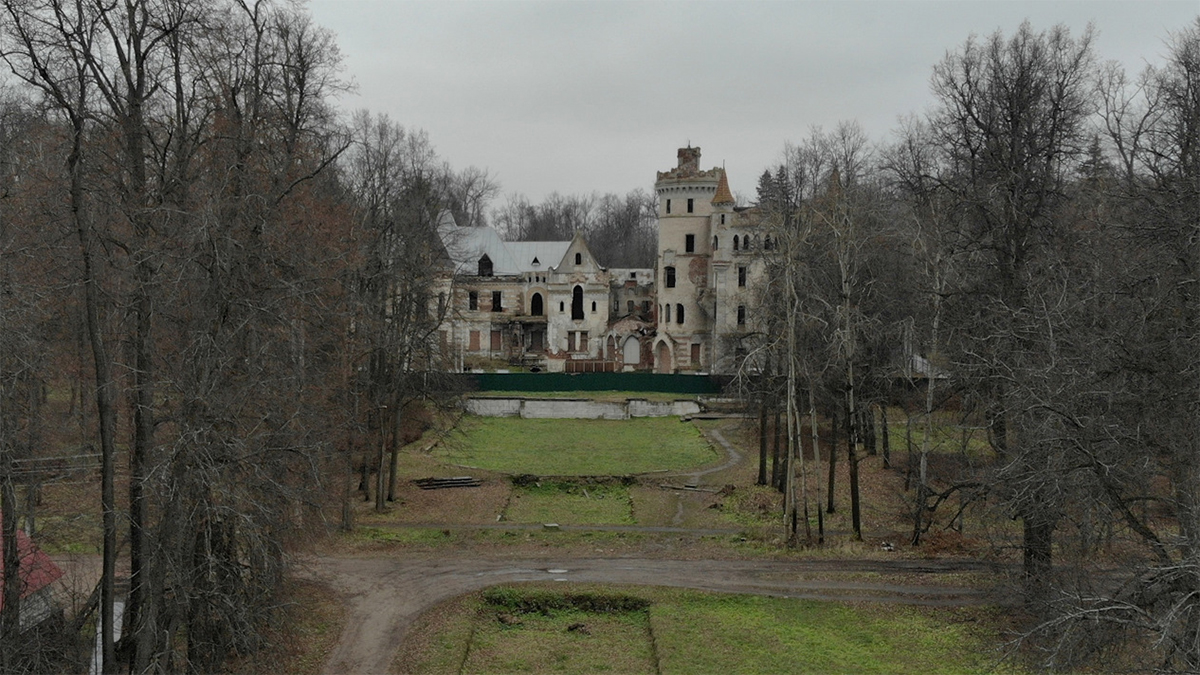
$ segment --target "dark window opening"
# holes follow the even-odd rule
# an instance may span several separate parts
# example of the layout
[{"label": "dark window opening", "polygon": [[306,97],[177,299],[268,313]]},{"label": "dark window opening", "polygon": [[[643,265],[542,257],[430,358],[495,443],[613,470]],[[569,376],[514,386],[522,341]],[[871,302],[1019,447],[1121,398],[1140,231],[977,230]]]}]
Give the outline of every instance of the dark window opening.
[{"label": "dark window opening", "polygon": [[478,260],[478,276],[493,276],[493,263],[489,257],[485,254]]},{"label": "dark window opening", "polygon": [[575,286],[572,295],[572,320],[584,320],[583,290],[581,286]]},{"label": "dark window opening", "polygon": [[665,322],[670,323],[671,319],[671,306],[669,303],[665,305]]},{"label": "dark window opening", "polygon": [[745,325],[746,321],[746,309],[744,305],[739,305],[737,309],[737,325]]},{"label": "dark window opening", "polygon": [[744,250],[750,250],[750,241],[748,235],[743,235],[742,240],[742,246]]},{"label": "dark window opening", "polygon": [[635,312],[635,303],[632,299],[627,302],[627,313],[632,314]]},{"label": "dark window opening", "polygon": [[668,214],[672,213],[671,212],[671,199],[667,199],[666,202],[665,212]]},{"label": "dark window opening", "polygon": [[469,310],[478,310],[478,291],[469,291],[468,296],[468,306]]},{"label": "dark window opening", "polygon": [[685,253],[695,253],[695,234],[686,234],[685,237]]},{"label": "dark window opening", "polygon": [[542,316],[544,312],[543,299],[542,295],[539,293],[535,293],[531,299],[531,305],[530,314],[534,316]]},{"label": "dark window opening", "polygon": [[693,213],[694,209],[694,202],[693,198],[687,198],[687,213]]},{"label": "dark window opening", "polygon": [[575,265],[581,265],[582,263],[582,254],[580,253],[576,253],[575,256]]},{"label": "dark window opening", "polygon": [[733,238],[733,249],[735,252],[739,250],[739,238],[735,235]]},{"label": "dark window opening", "polygon": [[593,313],[597,311],[597,305],[596,301],[592,301],[591,306],[591,310]]},{"label": "dark window opening", "polygon": [[724,225],[726,222],[726,217],[723,213],[720,217],[720,224]]},{"label": "dark window opening", "polygon": [[642,301],[642,313],[650,313],[651,305],[650,301]]},{"label": "dark window opening", "polygon": [[683,304],[676,304],[676,322],[683,325],[685,317],[685,312]]},{"label": "dark window opening", "polygon": [[562,302],[560,302],[560,307],[559,309],[560,313],[564,312],[565,310],[565,304]]},{"label": "dark window opening", "polygon": [[763,246],[764,250],[773,250],[773,244],[771,239],[769,235],[764,237]]},{"label": "dark window opening", "polygon": [[713,250],[718,250],[718,237],[714,236],[713,238],[712,245]]},{"label": "dark window opening", "polygon": [[492,291],[492,312],[498,312],[503,311],[502,304],[502,295],[501,291]]},{"label": "dark window opening", "polygon": [[743,266],[738,266],[738,287],[746,287],[747,272],[747,268]]},{"label": "dark window opening", "polygon": [[673,288],[676,286],[675,267],[669,266],[664,268],[664,285],[668,288]]}]

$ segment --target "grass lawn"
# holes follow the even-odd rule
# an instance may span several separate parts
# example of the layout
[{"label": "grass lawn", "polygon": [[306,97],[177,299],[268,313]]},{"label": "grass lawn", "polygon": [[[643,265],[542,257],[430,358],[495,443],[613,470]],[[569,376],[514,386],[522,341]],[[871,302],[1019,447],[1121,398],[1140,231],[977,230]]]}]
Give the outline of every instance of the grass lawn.
[{"label": "grass lawn", "polygon": [[530,474],[546,476],[601,475],[627,475],[660,470],[679,470],[699,467],[716,461],[719,455],[704,439],[696,428],[673,417],[623,420],[535,420],[516,418],[465,418],[461,426],[462,434],[432,451],[436,458],[447,463],[514,474]]},{"label": "grass lawn", "polygon": [[539,485],[522,487],[515,489],[504,515],[507,521],[519,523],[556,523],[570,525],[610,524],[634,524],[629,488],[622,485],[581,485],[570,483],[544,482]]},{"label": "grass lawn", "polygon": [[538,392],[522,391],[484,391],[476,392],[470,395],[485,398],[507,398],[552,399],[558,398],[569,399],[585,399],[609,402],[623,402],[629,399],[643,399],[655,402],[668,402],[678,400],[695,400],[698,395],[690,394],[663,392],[648,392],[609,390],[578,390],[572,391]]},{"label": "grass lawn", "polygon": [[[466,596],[427,614],[416,626],[393,671],[433,673],[550,672],[656,672],[669,673],[959,673],[994,672],[993,646],[999,642],[991,610],[978,608],[941,610],[867,604],[858,605],[751,596],[717,594],[670,588],[631,588],[615,592],[610,588],[559,584],[552,587],[536,586],[504,587]],[[595,599],[613,599],[613,607]]]}]

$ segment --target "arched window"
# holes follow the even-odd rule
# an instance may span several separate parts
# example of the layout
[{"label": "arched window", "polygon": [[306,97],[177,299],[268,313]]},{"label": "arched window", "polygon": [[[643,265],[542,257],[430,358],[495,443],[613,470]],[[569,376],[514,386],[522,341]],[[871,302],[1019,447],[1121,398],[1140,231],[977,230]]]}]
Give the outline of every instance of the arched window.
[{"label": "arched window", "polygon": [[591,311],[594,313],[597,309],[597,305],[596,301],[592,301],[591,306]]},{"label": "arched window", "polygon": [[742,245],[744,250],[750,250],[750,241],[748,235],[743,235],[742,240]]},{"label": "arched window", "polygon": [[563,302],[560,302],[560,307],[559,309],[560,313],[564,312],[565,310],[565,306]]},{"label": "arched window", "polygon": [[669,266],[664,268],[664,285],[668,288],[674,288],[676,285],[675,267]]},{"label": "arched window", "polygon": [[668,302],[665,306],[665,322],[670,323],[671,319],[671,306]]},{"label": "arched window", "polygon": [[733,238],[733,249],[735,252],[739,250],[739,238],[735,235]]},{"label": "arched window", "polygon": [[544,313],[543,298],[540,293],[534,293],[531,299],[530,308],[530,314],[533,316],[542,316]]},{"label": "arched window", "polygon": [[582,254],[580,253],[576,253],[575,256],[575,265],[581,265],[582,263]]},{"label": "arched window", "polygon": [[493,263],[489,257],[485,254],[478,260],[478,276],[493,276]]},{"label": "arched window", "polygon": [[679,325],[684,323],[685,313],[684,306],[681,304],[676,304],[676,321]]},{"label": "arched window", "polygon": [[572,320],[583,320],[584,316],[583,291],[582,287],[577,285],[574,288],[572,295]]},{"label": "arched window", "polygon": [[712,249],[714,250],[718,250],[718,237],[714,236],[712,242]]}]

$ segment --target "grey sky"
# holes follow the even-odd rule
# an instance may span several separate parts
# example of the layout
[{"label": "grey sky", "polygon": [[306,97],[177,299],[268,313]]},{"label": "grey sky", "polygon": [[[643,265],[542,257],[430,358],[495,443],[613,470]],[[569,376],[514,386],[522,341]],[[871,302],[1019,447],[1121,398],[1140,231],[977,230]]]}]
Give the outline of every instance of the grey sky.
[{"label": "grey sky", "polygon": [[859,2],[566,2],[416,2],[392,0],[310,0],[314,20],[335,32],[356,92],[343,98],[344,107],[386,113],[406,127],[426,129],[439,154],[457,169],[472,165],[488,169],[507,193],[519,192],[536,201],[551,193],[623,192],[652,186],[655,172],[675,165],[675,149],[690,142],[703,148],[702,166],[726,165],[733,190],[752,197],[758,174],[779,157],[785,142],[801,140],[813,124],[829,127],[844,119],[857,119],[874,139],[887,140],[899,116],[925,110],[931,103],[928,84],[932,66],[972,33],[1011,32],[1027,17],[1038,31],[1063,22],[1078,36],[1092,20],[1098,31],[1096,50],[1100,60],[1118,60],[1131,72],[1160,61],[1168,32],[1182,29],[1200,13],[1197,0],[1094,2],[918,2],[910,0]]}]

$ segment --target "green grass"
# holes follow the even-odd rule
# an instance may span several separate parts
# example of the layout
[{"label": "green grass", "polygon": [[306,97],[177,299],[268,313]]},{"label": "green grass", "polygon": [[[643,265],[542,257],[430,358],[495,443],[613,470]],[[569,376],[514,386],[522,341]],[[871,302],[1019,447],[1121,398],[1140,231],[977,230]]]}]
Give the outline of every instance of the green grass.
[{"label": "green grass", "polygon": [[556,398],[573,399],[584,399],[614,402],[622,402],[628,399],[643,399],[655,402],[668,402],[678,400],[694,400],[697,396],[682,393],[626,391],[614,390],[592,390],[537,392],[508,390],[510,391],[484,391],[476,392],[471,396],[498,398],[507,398],[552,399]]},{"label": "green grass", "polygon": [[[664,673],[968,673],[995,672],[993,646],[999,643],[993,612],[987,609],[934,609],[866,604],[860,605],[714,593],[668,588],[633,588],[616,592],[604,587],[560,585],[502,587],[461,599],[436,611],[438,626],[415,630],[419,652],[402,655],[407,664],[423,664],[412,672],[613,672],[642,673],[658,671]],[[587,634],[566,629],[576,623],[587,626]]]},{"label": "green grass", "polygon": [[505,512],[505,520],[520,523],[555,523],[571,525],[611,524],[633,524],[631,497],[627,487],[620,485],[581,485],[572,483],[544,482],[539,485],[516,488]]},{"label": "green grass", "polygon": [[928,611],[896,606],[861,605],[681,591],[651,607],[650,617],[663,673],[765,672],[814,673],[844,672],[865,673],[965,673],[989,671],[992,664],[985,645],[964,626],[953,622],[950,611],[931,616]]},{"label": "green grass", "polygon": [[693,425],[669,417],[622,420],[534,420],[518,418],[470,418],[463,420],[461,437],[434,450],[433,455],[442,462],[514,474],[530,474],[546,476],[605,475],[627,475],[660,470],[683,470],[713,463],[719,456]]}]

